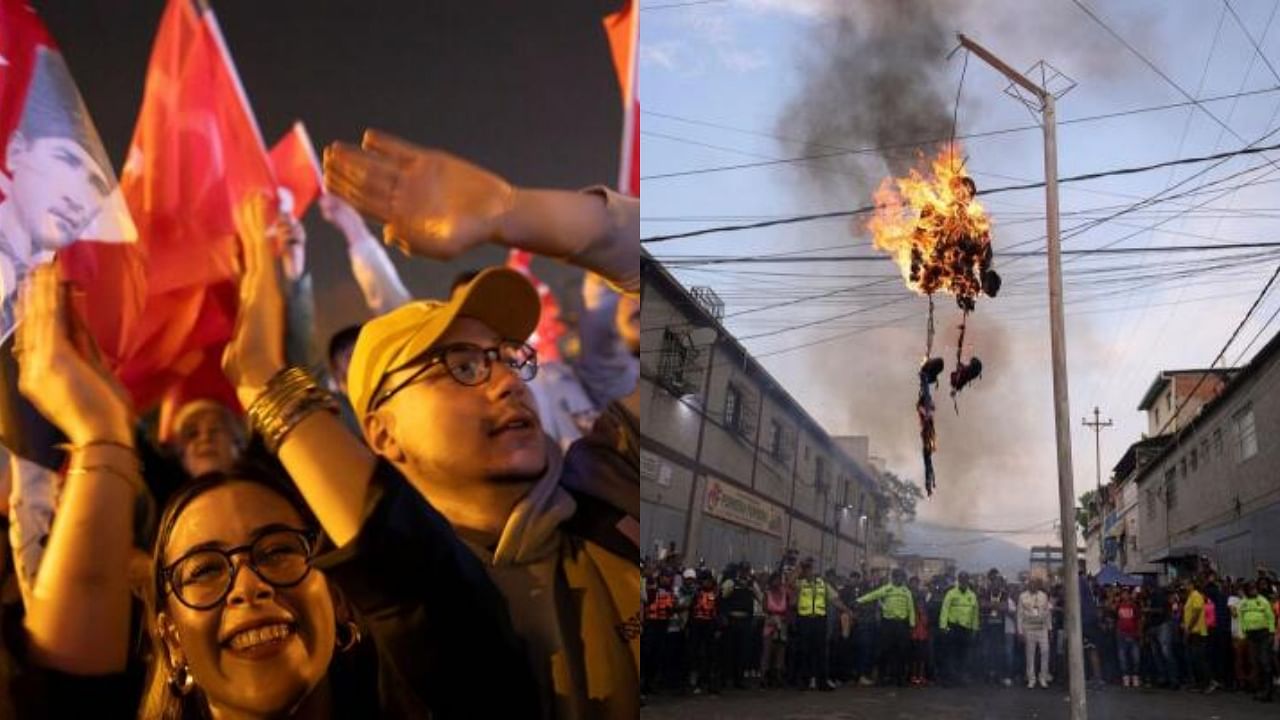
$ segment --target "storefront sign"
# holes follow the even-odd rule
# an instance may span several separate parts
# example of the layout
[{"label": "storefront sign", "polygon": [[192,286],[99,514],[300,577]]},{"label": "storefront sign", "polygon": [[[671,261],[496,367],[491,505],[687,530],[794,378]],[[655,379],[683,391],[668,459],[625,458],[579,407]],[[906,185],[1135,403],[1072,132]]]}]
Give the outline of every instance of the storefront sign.
[{"label": "storefront sign", "polygon": [[762,500],[753,495],[713,478],[709,477],[705,497],[704,511],[711,515],[763,532],[781,537],[783,529],[783,511],[777,506]]}]

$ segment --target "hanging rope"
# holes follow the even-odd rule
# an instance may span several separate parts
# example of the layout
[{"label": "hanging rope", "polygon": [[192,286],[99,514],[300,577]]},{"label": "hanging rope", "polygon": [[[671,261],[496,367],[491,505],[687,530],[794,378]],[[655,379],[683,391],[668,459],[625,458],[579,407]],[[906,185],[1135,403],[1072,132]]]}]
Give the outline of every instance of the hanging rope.
[{"label": "hanging rope", "polygon": [[961,74],[957,89],[953,110],[953,117],[949,142],[949,147],[953,149],[951,157],[952,167],[952,171],[955,172],[956,153],[954,151],[957,130],[958,116],[958,109],[961,97],[970,51],[966,49],[963,57]]},{"label": "hanging rope", "polygon": [[[959,336],[956,351],[956,372],[960,372],[965,367],[963,361],[962,357],[967,327],[968,310],[964,310],[962,314],[962,319],[959,328]],[[956,414],[959,414],[958,408],[957,391],[954,387],[951,392],[951,396]]]},{"label": "hanging rope", "polygon": [[935,333],[934,312],[934,302],[932,292],[928,296],[928,304],[926,346],[924,357],[926,361],[932,357]]}]

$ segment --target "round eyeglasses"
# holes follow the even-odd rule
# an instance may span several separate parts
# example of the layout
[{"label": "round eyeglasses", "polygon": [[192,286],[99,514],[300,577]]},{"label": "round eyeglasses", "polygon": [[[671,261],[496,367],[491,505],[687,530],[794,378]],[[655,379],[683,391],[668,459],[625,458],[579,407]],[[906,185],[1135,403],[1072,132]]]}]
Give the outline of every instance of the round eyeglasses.
[{"label": "round eyeglasses", "polygon": [[187,553],[162,569],[162,577],[168,589],[186,606],[198,610],[210,609],[222,603],[230,592],[240,567],[235,564],[233,557],[238,554],[247,554],[247,566],[263,580],[276,588],[286,588],[298,585],[310,571],[316,537],[315,533],[297,529],[277,529],[262,534],[250,544],[228,549],[212,548],[199,548]]},{"label": "round eyeglasses", "polygon": [[476,386],[486,383],[491,377],[493,364],[500,361],[509,368],[524,382],[533,381],[538,369],[537,352],[526,343],[514,341],[502,341],[495,347],[484,348],[470,343],[456,343],[432,350],[401,366],[398,370],[419,365],[407,378],[384,391],[375,394],[369,409],[377,408],[395,394],[420,378],[433,367],[443,364],[451,378],[463,386]]}]

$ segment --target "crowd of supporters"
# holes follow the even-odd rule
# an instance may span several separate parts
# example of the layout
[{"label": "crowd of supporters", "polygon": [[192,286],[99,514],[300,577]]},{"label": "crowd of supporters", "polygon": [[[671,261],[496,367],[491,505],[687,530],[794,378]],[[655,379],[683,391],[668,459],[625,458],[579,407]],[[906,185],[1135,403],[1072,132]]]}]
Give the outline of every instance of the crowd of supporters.
[{"label": "crowd of supporters", "polygon": [[[1065,585],[1025,573],[1013,583],[994,568],[985,573],[945,573],[926,578],[908,576],[902,569],[815,573],[813,558],[800,559],[790,550],[773,568],[754,568],[747,562],[731,563],[720,571],[703,566],[687,567],[678,552],[644,563],[642,653],[643,693],[703,694],[748,687],[829,691],[845,685],[956,686],[975,684],[1042,689],[1066,684]],[[1257,700],[1271,702],[1276,684],[1277,616],[1280,612],[1280,584],[1264,569],[1254,578],[1221,577],[1208,568],[1162,584],[1151,576],[1140,586],[1101,585],[1081,572],[1073,582],[1080,595],[1086,676],[1090,687],[1161,688],[1209,693],[1220,691],[1251,692]]]},{"label": "crowd of supporters", "polygon": [[[0,554],[0,717],[187,717],[634,718],[638,686],[638,393],[639,201],[601,188],[573,191],[519,187],[461,158],[372,130],[359,146],[338,142],[325,150],[326,216],[347,234],[352,267],[376,316],[330,347],[335,393],[315,366],[290,352],[290,334],[314,335],[314,323],[297,321],[308,292],[302,285],[301,228],[263,195],[251,195],[235,207],[236,232],[244,252],[236,321],[221,367],[243,411],[202,397],[176,411],[169,439],[157,438],[155,411],[135,406],[83,327],[55,265],[33,267],[22,287],[15,340],[0,347],[0,359],[15,363],[28,447],[43,429],[63,456],[46,468],[18,453],[0,457],[0,523],[10,541]],[[384,238],[418,258],[450,259],[484,246],[560,260],[599,276],[588,284],[577,359],[571,364],[542,333],[549,315],[529,274],[518,267],[488,267],[462,276],[434,299],[410,299],[360,215],[383,222]],[[568,404],[567,385],[591,400],[585,413]],[[544,366],[555,383],[538,380]]]}]

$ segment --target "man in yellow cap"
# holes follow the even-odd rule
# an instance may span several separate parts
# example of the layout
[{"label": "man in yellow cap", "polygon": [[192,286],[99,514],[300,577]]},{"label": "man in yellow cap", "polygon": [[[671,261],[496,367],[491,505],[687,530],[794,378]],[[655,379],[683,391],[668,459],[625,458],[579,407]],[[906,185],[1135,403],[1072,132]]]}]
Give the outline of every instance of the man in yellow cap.
[{"label": "man in yellow cap", "polygon": [[507,599],[516,633],[526,640],[536,675],[544,679],[545,701],[564,717],[595,715],[592,704],[618,702],[637,692],[634,655],[620,631],[638,609],[638,577],[626,535],[600,520],[623,518],[587,496],[570,494],[561,484],[562,455],[542,431],[534,400],[525,384],[537,373],[536,354],[524,342],[537,325],[540,303],[530,283],[515,271],[491,267],[453,294],[448,302],[415,301],[365,324],[356,343],[348,376],[349,396],[369,446],[404,475],[408,482],[448,519],[467,546],[485,563],[491,578]]},{"label": "man in yellow cap", "polygon": [[[280,346],[282,305],[269,248],[261,238],[266,222],[262,203],[248,203],[239,212],[237,226],[247,246],[237,331],[224,356],[224,367],[266,448],[276,453],[339,551],[317,561],[365,615],[382,624],[372,630],[408,683],[434,684],[435,698],[450,697],[444,683],[466,682],[455,672],[481,665],[459,656],[456,668],[441,666],[452,653],[471,657],[448,626],[453,619],[434,610],[456,587],[439,587],[417,568],[435,561],[467,578],[472,563],[488,580],[465,590],[481,603],[493,585],[505,611],[486,632],[509,626],[523,642],[541,703],[529,714],[561,718],[634,718],[638,706],[640,602],[638,520],[598,495],[583,491],[575,476],[612,472],[624,449],[595,447],[603,464],[593,474],[591,462],[566,463],[544,434],[526,383],[537,373],[536,355],[525,345],[541,310],[535,290],[519,273],[503,268],[486,269],[443,302],[415,301],[364,324],[356,342],[348,371],[348,394],[367,448],[329,412],[333,399],[302,369],[285,367]],[[485,242],[517,246],[594,270],[623,292],[635,296],[639,290],[638,203],[605,191],[580,193],[520,189],[458,158],[371,132],[363,150],[348,148],[326,153],[326,185],[364,212],[385,220],[384,238],[417,255],[448,258]],[[433,623],[438,641],[405,636],[385,621],[388,607],[413,628]],[[503,678],[500,693],[509,693],[520,670],[486,667],[489,676]],[[419,530],[443,522],[451,535],[446,541]],[[421,648],[432,654],[431,666],[413,656]],[[638,462],[628,467],[632,484],[638,486]],[[476,709],[470,716],[511,716]]]}]

